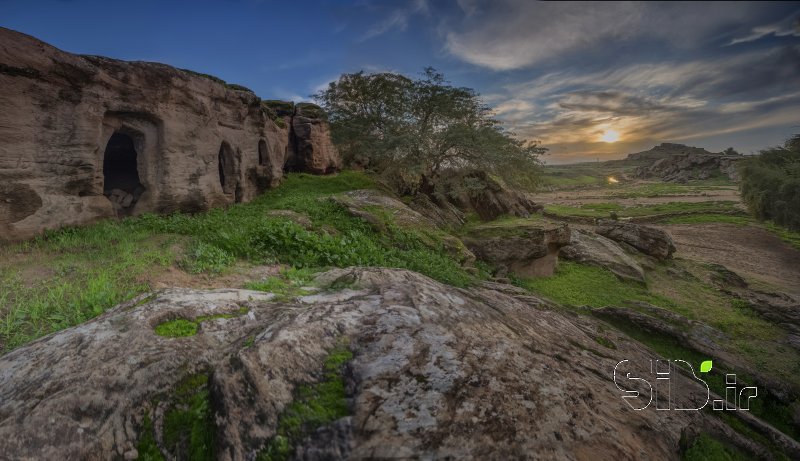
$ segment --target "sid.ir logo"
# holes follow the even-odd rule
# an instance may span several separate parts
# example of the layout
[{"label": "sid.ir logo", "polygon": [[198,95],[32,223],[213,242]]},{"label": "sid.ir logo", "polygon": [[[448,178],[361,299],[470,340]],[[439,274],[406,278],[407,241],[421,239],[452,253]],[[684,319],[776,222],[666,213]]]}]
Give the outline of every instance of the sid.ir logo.
[{"label": "sid.ir logo", "polygon": [[[633,364],[627,359],[619,362],[614,369],[613,380],[616,387],[623,392],[622,399],[635,411],[647,409],[654,401],[656,410],[674,410],[695,411],[703,409],[710,400],[710,389],[706,381],[697,376],[694,369],[690,363],[684,360],[649,360],[649,376],[645,373],[637,373],[632,370]],[[749,385],[738,390],[736,374],[726,374],[725,399],[714,399],[712,405],[713,410],[750,410],[750,400],[758,395],[757,387]],[[689,405],[685,407],[673,403],[673,394],[682,390],[674,388],[671,373],[680,362],[691,373],[692,379],[702,384],[705,389],[705,395],[697,398]],[[712,360],[706,360],[701,363],[700,373],[708,373],[712,367]]]}]

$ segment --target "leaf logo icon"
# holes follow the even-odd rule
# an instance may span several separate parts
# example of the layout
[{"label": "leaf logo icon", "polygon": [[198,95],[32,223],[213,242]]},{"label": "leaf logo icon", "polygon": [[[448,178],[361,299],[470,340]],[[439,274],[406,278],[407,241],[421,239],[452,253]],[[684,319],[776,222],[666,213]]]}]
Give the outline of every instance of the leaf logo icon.
[{"label": "leaf logo icon", "polygon": [[701,373],[705,373],[709,372],[712,368],[713,364],[711,360],[706,360],[701,363],[700,367],[700,371]]}]

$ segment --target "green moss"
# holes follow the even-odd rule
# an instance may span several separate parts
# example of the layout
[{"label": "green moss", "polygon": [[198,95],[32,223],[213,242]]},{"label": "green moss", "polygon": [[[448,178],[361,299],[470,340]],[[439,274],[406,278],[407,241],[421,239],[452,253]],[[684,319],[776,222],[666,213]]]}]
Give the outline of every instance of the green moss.
[{"label": "green moss", "polygon": [[176,386],[174,394],[174,399],[169,410],[165,414],[163,439],[165,447],[168,451],[179,459],[188,459],[201,461],[214,459],[215,439],[215,431],[211,406],[209,397],[208,376],[204,374],[196,374],[188,377]]},{"label": "green moss", "polygon": [[664,307],[674,306],[674,302],[665,297],[652,294],[641,284],[634,282],[620,280],[610,271],[600,268],[568,261],[559,261],[555,275],[549,278],[515,279],[515,283],[522,287],[546,296],[559,303],[572,306],[583,306],[600,307],[612,305],[623,305],[626,301],[635,300],[643,301]]},{"label": "green moss", "polygon": [[325,425],[330,424],[339,419],[350,414],[346,398],[343,371],[344,366],[353,356],[346,343],[342,343],[330,352],[324,363],[322,380],[314,384],[299,386],[296,391],[294,401],[285,408],[279,419],[277,433],[266,445],[257,458],[258,461],[275,461],[289,459],[294,451],[294,447],[304,436]]},{"label": "green moss", "polygon": [[174,338],[177,337],[184,337],[196,335],[198,328],[198,323],[184,319],[176,319],[163,322],[156,326],[154,330],[157,335]]},{"label": "green moss", "polygon": [[139,441],[136,447],[139,455],[138,459],[142,461],[164,461],[165,459],[158,447],[154,437],[154,429],[149,414],[145,414],[143,424],[140,433]]},{"label": "green moss", "polygon": [[608,217],[611,212],[616,212],[619,217],[630,217],[653,216],[676,214],[737,214],[744,215],[743,211],[737,207],[736,201],[680,202],[676,201],[649,205],[624,206],[617,203],[595,203],[585,204],[578,207],[563,205],[549,205],[545,207],[545,212],[553,215],[564,216],[600,218]]},{"label": "green moss", "polygon": [[193,320],[182,319],[176,319],[163,322],[156,326],[154,330],[156,334],[166,337],[183,337],[192,336],[196,334],[201,323],[206,321],[223,318],[234,318],[245,314],[249,311],[246,307],[242,307],[237,311],[233,313],[224,313],[201,316]]},{"label": "green moss", "polygon": [[724,444],[705,433],[700,433],[692,444],[682,455],[682,460],[687,461],[732,461],[747,460],[750,458],[735,448]]}]

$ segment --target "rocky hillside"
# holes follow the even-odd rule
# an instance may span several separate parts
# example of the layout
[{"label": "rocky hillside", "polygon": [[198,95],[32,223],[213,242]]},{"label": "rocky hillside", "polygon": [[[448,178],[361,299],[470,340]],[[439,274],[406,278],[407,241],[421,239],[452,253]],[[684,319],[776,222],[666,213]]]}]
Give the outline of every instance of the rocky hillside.
[{"label": "rocky hillside", "polygon": [[628,155],[625,160],[639,164],[634,173],[639,178],[654,178],[666,181],[683,183],[689,180],[703,180],[718,177],[725,177],[732,180],[737,180],[736,162],[743,157],[737,154],[712,153],[704,149],[680,144],[663,143],[649,150]]},{"label": "rocky hillside", "polygon": [[[52,335],[0,357],[0,450],[11,459],[133,459],[165,453],[183,460],[198,453],[214,453],[219,460],[280,459],[294,452],[294,459],[380,459],[391,458],[524,459],[535,453],[543,459],[638,459],[644,452],[654,459],[675,459],[680,439],[696,427],[734,441],[738,435],[718,418],[703,412],[627,411],[611,378],[620,356],[634,363],[649,363],[649,351],[587,317],[576,317],[548,309],[545,302],[512,287],[491,284],[466,290],[450,287],[409,271],[355,268],[322,273],[316,280],[318,292],[287,301],[265,293],[236,290],[199,291],[171,289],[144,296],[119,306],[89,323]],[[672,377],[675,405],[695,406],[706,390],[687,376],[676,372]]]},{"label": "rocky hillside", "polygon": [[340,169],[339,155],[329,138],[328,124],[317,106],[262,100],[248,89],[209,76],[156,63],[120,61],[96,56],[79,56],[62,51],[26,35],[0,27],[0,145],[0,240],[25,238],[51,228],[92,222],[104,217],[137,215],[148,212],[198,211],[221,205],[252,200],[258,193],[280,182],[284,169],[322,174]]}]

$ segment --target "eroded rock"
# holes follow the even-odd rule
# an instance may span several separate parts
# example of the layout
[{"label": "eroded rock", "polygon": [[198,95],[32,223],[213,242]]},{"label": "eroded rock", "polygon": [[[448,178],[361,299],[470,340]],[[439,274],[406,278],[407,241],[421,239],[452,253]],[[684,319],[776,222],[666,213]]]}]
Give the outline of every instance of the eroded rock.
[{"label": "eroded rock", "polygon": [[620,221],[605,219],[599,221],[595,231],[596,233],[615,241],[621,243],[629,245],[641,252],[659,259],[669,259],[676,250],[672,237],[665,231],[655,227]]},{"label": "eroded rock", "polygon": [[494,223],[488,223],[471,228],[463,239],[465,245],[480,259],[496,267],[502,272],[510,272],[521,277],[536,277],[553,275],[560,248],[570,243],[570,228],[565,224],[554,224],[532,221],[511,224],[501,225]]},{"label": "eroded rock", "polygon": [[560,254],[563,258],[608,269],[620,278],[645,282],[645,273],[641,266],[612,240],[597,234],[579,229],[571,231],[570,243],[562,248]]},{"label": "eroded rock", "polygon": [[[325,291],[290,302],[271,302],[271,295],[243,290],[202,291],[171,289],[119,306],[87,323],[47,336],[0,357],[0,451],[10,459],[107,459],[133,453],[141,439],[145,414],[152,418],[155,432],[163,425],[159,405],[187,377],[199,372],[209,375],[210,400],[216,437],[215,457],[222,460],[252,459],[276,433],[277,422],[300,384],[318,381],[325,354],[346,337],[353,356],[344,375],[351,416],[316,431],[335,443],[338,451],[320,447],[312,436],[299,443],[296,453],[325,453],[335,460],[348,451],[352,459],[396,458],[521,459],[535,454],[541,459],[639,458],[643,452],[656,459],[676,458],[682,429],[687,426],[736,435],[717,418],[702,412],[634,411],[627,407],[610,377],[620,357],[645,364],[652,356],[638,344],[612,332],[603,332],[617,349],[608,349],[593,339],[601,331],[596,320],[540,309],[511,295],[488,288],[456,289],[407,270],[337,269],[320,276],[319,283],[327,286],[345,277],[351,287],[339,292]],[[172,338],[155,335],[154,328],[164,321],[179,318],[202,320],[196,335]],[[671,384],[697,390],[695,382],[677,373]]]}]

